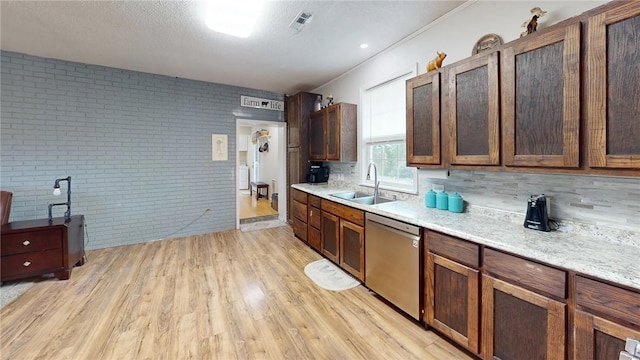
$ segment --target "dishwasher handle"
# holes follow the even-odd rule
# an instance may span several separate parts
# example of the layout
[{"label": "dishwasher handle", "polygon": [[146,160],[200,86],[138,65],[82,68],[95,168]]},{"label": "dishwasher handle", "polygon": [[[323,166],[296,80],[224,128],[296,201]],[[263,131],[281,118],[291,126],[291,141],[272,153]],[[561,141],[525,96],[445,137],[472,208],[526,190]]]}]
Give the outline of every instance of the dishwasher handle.
[{"label": "dishwasher handle", "polygon": [[385,217],[371,213],[366,213],[365,218],[367,222],[374,222],[378,224],[382,225],[388,228],[395,229],[405,233],[420,237],[421,235],[421,227],[413,225],[398,221]]},{"label": "dishwasher handle", "polygon": [[402,230],[397,229],[388,225],[374,221],[370,219],[366,219],[366,224],[367,232],[372,230],[371,227],[378,227],[383,228],[383,231],[391,232],[399,236],[413,241],[415,246],[420,241],[421,237],[420,235],[416,235]]}]

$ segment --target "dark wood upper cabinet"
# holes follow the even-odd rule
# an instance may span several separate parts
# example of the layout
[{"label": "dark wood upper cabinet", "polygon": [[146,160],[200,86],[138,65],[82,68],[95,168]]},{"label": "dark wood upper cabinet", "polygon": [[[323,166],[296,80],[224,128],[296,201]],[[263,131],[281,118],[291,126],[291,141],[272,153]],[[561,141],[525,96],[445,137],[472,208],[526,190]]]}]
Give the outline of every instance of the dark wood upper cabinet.
[{"label": "dark wood upper cabinet", "polygon": [[580,45],[581,23],[573,23],[516,41],[502,50],[501,68],[503,139],[503,159],[506,166],[579,168],[580,128]]},{"label": "dark wood upper cabinet", "polygon": [[446,78],[447,86],[443,90],[444,94],[448,91],[446,111],[447,124],[449,135],[449,164],[480,165],[500,165],[500,134],[498,53],[494,52],[484,56],[473,57],[446,68]]},{"label": "dark wood upper cabinet", "polygon": [[309,160],[314,161],[333,161],[350,162],[357,161],[357,107],[355,104],[339,103],[311,114],[309,130]]},{"label": "dark wood upper cabinet", "polygon": [[588,36],[587,65],[588,69],[587,98],[587,115],[589,135],[589,167],[640,169],[640,66],[640,2],[634,1],[596,15],[588,19]]},{"label": "dark wood upper cabinet", "polygon": [[407,166],[421,167],[427,165],[437,165],[441,168],[440,129],[440,72],[430,72],[408,80],[406,81],[406,105],[407,109],[406,120],[406,139]]}]

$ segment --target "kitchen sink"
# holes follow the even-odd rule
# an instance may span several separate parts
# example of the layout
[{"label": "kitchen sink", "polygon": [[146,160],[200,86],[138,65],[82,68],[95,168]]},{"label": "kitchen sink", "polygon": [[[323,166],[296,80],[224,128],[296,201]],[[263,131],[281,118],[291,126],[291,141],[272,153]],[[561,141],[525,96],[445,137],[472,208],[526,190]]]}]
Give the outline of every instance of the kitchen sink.
[{"label": "kitchen sink", "polygon": [[331,194],[331,195],[339,198],[347,200],[351,200],[361,198],[372,197],[372,195],[370,194],[359,192],[343,192],[345,193],[341,193]]},{"label": "kitchen sink", "polygon": [[[374,195],[358,192],[346,192],[344,193],[330,194],[333,196],[349,201],[366,205],[374,205]],[[395,199],[386,198],[378,196],[376,204],[378,204],[395,201]]]}]

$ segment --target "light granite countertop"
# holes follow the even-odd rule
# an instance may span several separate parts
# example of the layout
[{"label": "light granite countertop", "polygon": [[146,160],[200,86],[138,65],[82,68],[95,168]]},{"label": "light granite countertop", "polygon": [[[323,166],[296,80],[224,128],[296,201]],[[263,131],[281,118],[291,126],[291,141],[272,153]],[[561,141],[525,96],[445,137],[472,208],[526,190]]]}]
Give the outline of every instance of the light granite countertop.
[{"label": "light granite countertop", "polygon": [[571,233],[555,231],[543,232],[524,228],[522,222],[516,223],[506,216],[501,217],[499,211],[492,213],[471,212],[457,213],[430,208],[406,201],[398,201],[372,205],[363,205],[329,195],[336,193],[350,191],[350,189],[333,188],[327,185],[295,184],[292,187],[314,195],[369,212],[437,231],[545,263],[630,287],[640,290],[640,247],[629,244],[617,242],[583,233]]}]

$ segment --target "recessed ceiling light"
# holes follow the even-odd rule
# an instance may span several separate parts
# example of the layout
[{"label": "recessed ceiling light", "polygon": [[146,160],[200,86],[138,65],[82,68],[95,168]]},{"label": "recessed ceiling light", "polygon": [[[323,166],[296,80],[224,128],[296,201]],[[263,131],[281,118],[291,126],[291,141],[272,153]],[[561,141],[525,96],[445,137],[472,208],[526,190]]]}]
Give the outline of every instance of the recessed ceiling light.
[{"label": "recessed ceiling light", "polygon": [[205,22],[208,28],[214,31],[219,32],[238,37],[245,38],[250,36],[261,12],[263,4],[263,0],[236,0],[230,1],[208,0],[206,10],[206,18]]},{"label": "recessed ceiling light", "polygon": [[364,43],[359,46],[361,47],[359,48],[364,49],[368,48],[369,45],[365,43]]}]

